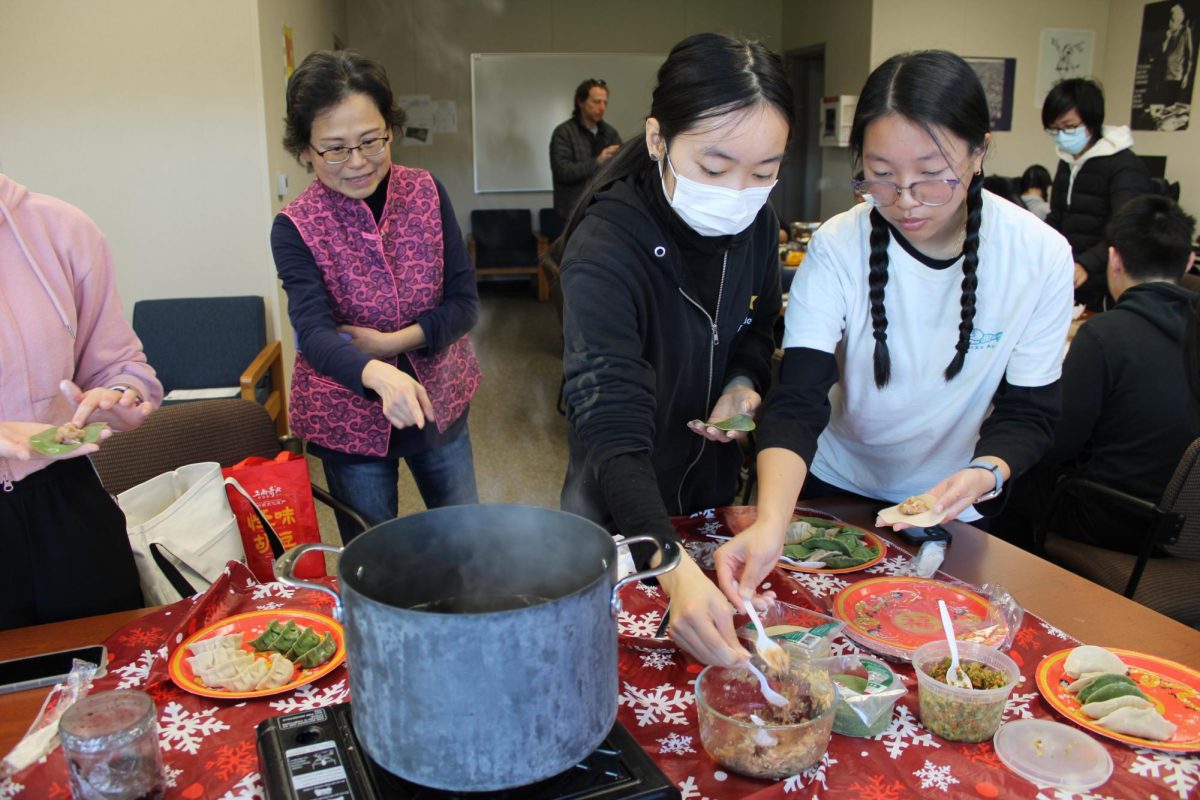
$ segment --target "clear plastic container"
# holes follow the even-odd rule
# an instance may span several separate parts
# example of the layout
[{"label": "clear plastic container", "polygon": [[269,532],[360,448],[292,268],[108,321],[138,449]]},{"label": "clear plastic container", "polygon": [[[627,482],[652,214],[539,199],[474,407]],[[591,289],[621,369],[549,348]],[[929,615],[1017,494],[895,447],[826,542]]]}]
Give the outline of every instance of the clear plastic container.
[{"label": "clear plastic container", "polygon": [[1006,702],[1020,677],[1019,669],[1014,661],[1002,653],[977,643],[961,641],[957,643],[961,666],[972,661],[1002,672],[1006,680],[1003,686],[990,689],[965,689],[951,686],[930,676],[929,671],[941,660],[949,657],[949,646],[943,639],[922,644],[913,654],[912,661],[918,681],[920,714],[922,722],[927,729],[944,739],[961,742],[980,742],[992,738],[999,727]]},{"label": "clear plastic container", "polygon": [[165,789],[161,751],[159,746],[155,706],[150,696],[141,691],[126,689],[100,692],[83,698],[70,707],[60,719],[59,732],[74,797],[78,800],[138,800],[161,797]]},{"label": "clear plastic container", "polygon": [[895,704],[908,690],[893,670],[882,661],[862,655],[858,667],[850,667],[831,677],[838,686],[838,701],[836,705],[833,732],[855,737],[871,737],[883,732],[890,724]]},{"label": "clear plastic container", "polygon": [[[831,643],[845,626],[844,622],[822,613],[780,601],[773,601],[765,611],[758,612],[768,636],[785,646],[790,645],[790,652],[798,652],[812,660],[831,656]],[[752,653],[757,633],[752,623],[747,623],[738,630],[738,635]]]},{"label": "clear plastic container", "polygon": [[[706,667],[694,684],[701,741],[706,751],[722,766],[740,774],[756,778],[779,779],[793,775],[816,764],[827,749],[831,734],[837,693],[827,671],[801,659],[793,659],[791,668],[784,676],[771,676],[771,686],[793,701],[787,709],[777,710],[763,698],[756,678],[745,668]],[[780,723],[781,715],[795,715],[795,721]]]}]

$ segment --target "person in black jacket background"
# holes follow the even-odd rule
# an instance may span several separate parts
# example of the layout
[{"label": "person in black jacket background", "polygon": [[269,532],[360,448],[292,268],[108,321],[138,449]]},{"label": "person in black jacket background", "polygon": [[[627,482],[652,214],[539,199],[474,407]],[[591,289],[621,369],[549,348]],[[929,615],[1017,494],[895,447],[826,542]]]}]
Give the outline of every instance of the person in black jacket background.
[{"label": "person in black jacket background", "polygon": [[1051,193],[1051,210],[1045,221],[1065,236],[1070,244],[1076,261],[1075,274],[1076,301],[1093,310],[1102,310],[1111,304],[1105,285],[1107,250],[1104,233],[1110,217],[1132,198],[1151,192],[1150,176],[1143,162],[1132,151],[1133,140],[1128,126],[1107,126],[1103,124],[1105,112],[1103,91],[1094,80],[1075,78],[1058,82],[1046,96],[1042,111],[1043,125],[1058,147],[1059,161]]},{"label": "person in black jacket background", "polygon": [[[1065,361],[1062,384],[1063,412],[1055,432],[1054,444],[1040,464],[1016,482],[1008,508],[993,521],[992,532],[1016,544],[1031,548],[1033,527],[1047,512],[1056,481],[1065,474],[1080,476],[1157,503],[1186,448],[1200,435],[1200,419],[1194,412],[1188,356],[1194,351],[1196,295],[1178,284],[1195,259],[1190,248],[1196,221],[1166,197],[1144,196],[1131,201],[1114,216],[1108,228],[1109,250],[1107,281],[1116,306],[1084,323],[1072,342]],[[1094,494],[1083,499],[1069,496],[1055,523],[1055,532],[1096,546],[1136,553],[1141,543],[1137,533],[1146,530],[1146,518]]]},{"label": "person in black jacket background", "polygon": [[[644,137],[629,140],[598,174],[575,209],[564,236],[561,276],[564,305],[565,402],[569,427],[569,459],[561,506],[627,535],[653,531],[673,538],[670,515],[689,514],[733,501],[743,457],[737,438],[708,424],[740,414],[755,415],[767,390],[774,347],[773,328],[781,307],[777,217],[765,202],[777,179],[793,116],[792,97],[780,57],[758,43],[716,34],[697,34],[677,44],[659,71]],[[702,661],[729,665],[750,657],[734,635],[728,600],[685,553],[678,567],[659,579],[671,598],[671,637]]]}]

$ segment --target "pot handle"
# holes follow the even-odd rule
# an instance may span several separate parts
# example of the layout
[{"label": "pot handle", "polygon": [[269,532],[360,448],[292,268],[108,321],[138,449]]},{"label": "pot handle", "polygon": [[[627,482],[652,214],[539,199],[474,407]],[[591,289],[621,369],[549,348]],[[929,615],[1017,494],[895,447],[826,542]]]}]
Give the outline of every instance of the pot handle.
[{"label": "pot handle", "polygon": [[343,548],[319,543],[305,543],[285,551],[283,555],[275,560],[273,571],[277,579],[285,584],[299,588],[311,589],[325,593],[332,597],[334,602],[333,616],[336,621],[341,622],[343,614],[342,600],[337,591],[327,585],[297,578],[293,574],[297,562],[304,555],[311,552],[327,552],[341,555]]},{"label": "pot handle", "polygon": [[611,590],[610,604],[611,612],[614,617],[618,616],[621,610],[621,603],[619,597],[619,592],[622,587],[629,583],[660,575],[677,567],[681,558],[679,545],[675,540],[653,533],[646,533],[626,537],[621,541],[616,543],[618,547],[630,545],[634,543],[647,542],[655,544],[662,555],[662,559],[659,566],[631,574],[617,581]]}]

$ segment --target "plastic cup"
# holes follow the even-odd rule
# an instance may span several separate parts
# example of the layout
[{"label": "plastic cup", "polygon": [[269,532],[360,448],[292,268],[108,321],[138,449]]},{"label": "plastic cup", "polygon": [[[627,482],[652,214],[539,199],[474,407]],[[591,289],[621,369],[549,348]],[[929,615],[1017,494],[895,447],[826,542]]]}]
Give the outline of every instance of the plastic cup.
[{"label": "plastic cup", "polygon": [[78,800],[151,800],[162,797],[165,789],[161,752],[159,747],[155,705],[149,695],[137,690],[114,690],[86,696],[67,709],[60,720],[59,732],[74,797]]},{"label": "plastic cup", "polygon": [[1006,702],[1020,677],[1020,671],[1012,659],[1000,652],[977,643],[961,641],[957,643],[961,663],[977,662],[1003,673],[1006,679],[1004,686],[991,689],[965,689],[951,686],[930,676],[927,672],[944,658],[949,657],[949,647],[946,641],[938,639],[922,645],[913,653],[912,661],[918,681],[920,714],[923,725],[933,733],[947,740],[961,742],[981,742],[993,737],[999,727]]}]

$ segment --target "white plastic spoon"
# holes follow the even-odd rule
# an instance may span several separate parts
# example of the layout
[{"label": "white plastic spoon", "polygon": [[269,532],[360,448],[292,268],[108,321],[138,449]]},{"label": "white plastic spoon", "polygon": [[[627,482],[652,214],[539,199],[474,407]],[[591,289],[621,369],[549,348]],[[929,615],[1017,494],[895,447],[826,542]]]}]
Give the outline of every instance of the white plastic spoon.
[{"label": "white plastic spoon", "polygon": [[974,688],[970,679],[960,671],[959,658],[957,642],[947,608],[944,601],[939,599],[938,603],[942,623],[949,647],[951,662],[946,674],[946,681],[948,685],[966,689]]},{"label": "white plastic spoon", "polygon": [[749,599],[743,597],[743,606],[755,626],[757,633],[755,648],[758,654],[770,668],[778,672],[783,672],[787,670],[790,664],[790,659],[786,651],[765,633],[765,629],[757,613]]},{"label": "white plastic spoon", "polygon": [[765,699],[770,703],[779,707],[786,707],[789,703],[788,699],[784,696],[770,687],[766,676],[756,667],[750,661],[746,661],[742,664],[755,675],[759,682],[761,691]]}]

